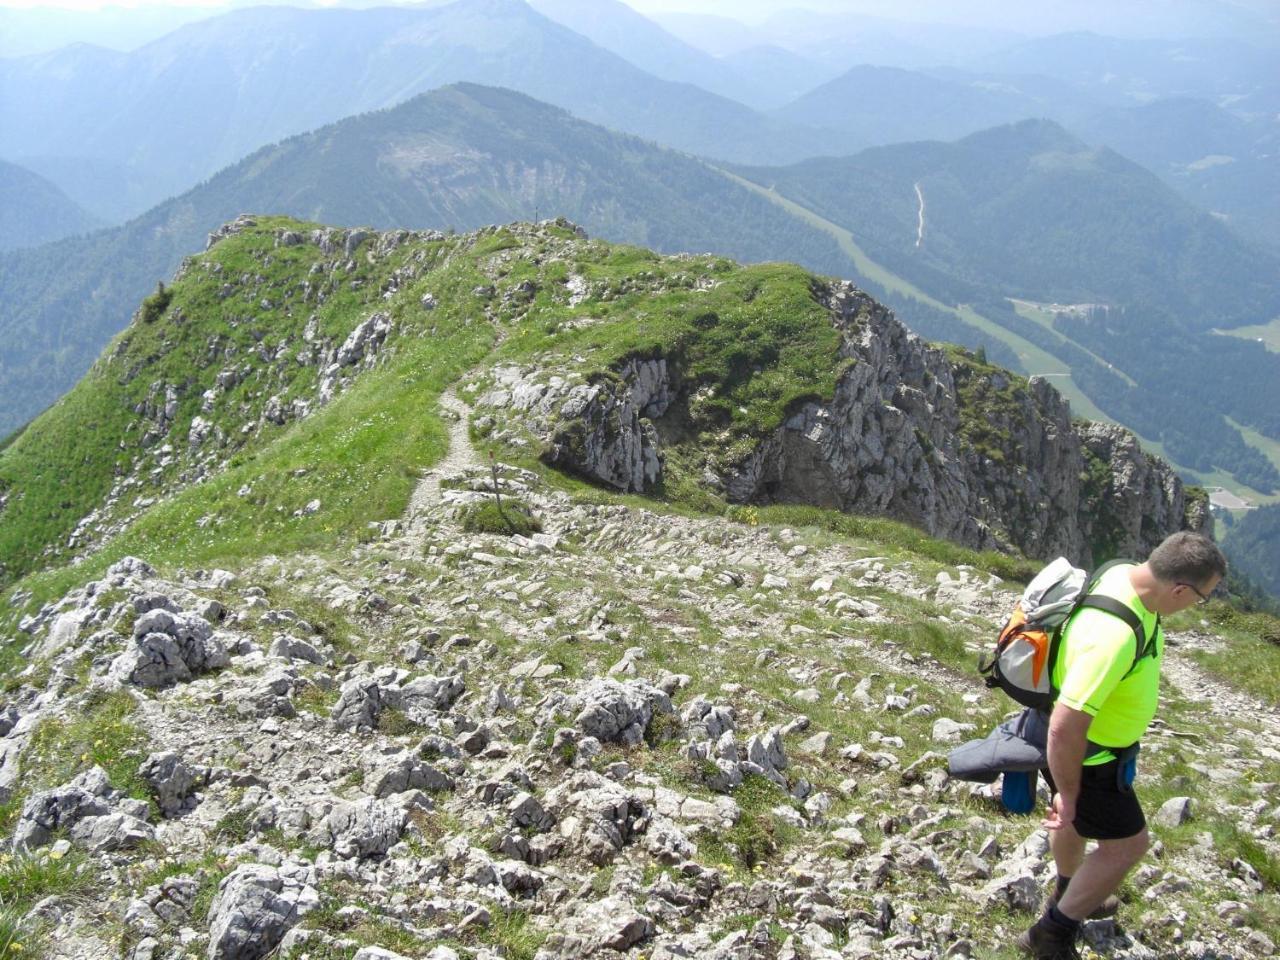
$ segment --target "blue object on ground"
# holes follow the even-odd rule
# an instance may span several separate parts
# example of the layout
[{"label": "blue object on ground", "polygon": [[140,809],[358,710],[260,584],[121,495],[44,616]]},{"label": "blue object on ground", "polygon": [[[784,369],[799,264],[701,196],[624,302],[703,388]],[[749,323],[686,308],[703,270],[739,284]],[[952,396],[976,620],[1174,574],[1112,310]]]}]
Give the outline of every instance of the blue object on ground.
[{"label": "blue object on ground", "polygon": [[1003,806],[1012,814],[1027,814],[1032,812],[1035,807],[1035,799],[1038,771],[1007,771],[1002,774],[1002,783],[1001,798]]}]

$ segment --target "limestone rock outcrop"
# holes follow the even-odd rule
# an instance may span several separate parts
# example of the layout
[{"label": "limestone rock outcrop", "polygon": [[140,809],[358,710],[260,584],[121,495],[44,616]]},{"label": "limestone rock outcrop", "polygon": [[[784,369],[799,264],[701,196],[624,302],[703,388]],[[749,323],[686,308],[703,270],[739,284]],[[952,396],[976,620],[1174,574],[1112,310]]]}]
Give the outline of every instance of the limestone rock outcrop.
[{"label": "limestone rock outcrop", "polygon": [[[1207,511],[1189,510],[1180,478],[1163,460],[1144,453],[1131,432],[1111,424],[1074,422],[1067,401],[1043,378],[1025,382],[973,358],[953,356],[914,335],[886,309],[849,283],[835,282],[820,294],[841,337],[840,358],[848,363],[829,398],[806,402],[740,456],[737,446],[713,449],[706,443],[692,454],[705,462],[700,479],[736,504],[803,503],[855,513],[887,516],[976,549],[1019,550],[1035,558],[1062,555],[1089,565],[1107,555],[1143,556],[1167,534],[1188,525],[1199,529],[1212,524]],[[543,459],[622,491],[644,492],[664,482],[665,446],[688,442],[692,385],[681,380],[681,356],[629,357],[607,375],[594,375],[585,385],[535,369],[501,368],[477,406],[515,414],[544,444]]]}]

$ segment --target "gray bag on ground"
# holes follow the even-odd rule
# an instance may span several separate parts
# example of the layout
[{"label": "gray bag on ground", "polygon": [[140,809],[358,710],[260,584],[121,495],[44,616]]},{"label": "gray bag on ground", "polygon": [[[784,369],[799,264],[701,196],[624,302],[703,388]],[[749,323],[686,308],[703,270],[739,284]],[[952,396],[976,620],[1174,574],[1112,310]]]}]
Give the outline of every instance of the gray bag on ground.
[{"label": "gray bag on ground", "polygon": [[985,738],[968,741],[949,753],[948,768],[951,776],[957,779],[991,784],[1004,771],[1036,771],[1048,767],[1047,754],[1048,714],[1029,707],[1018,714],[1002,722]]}]

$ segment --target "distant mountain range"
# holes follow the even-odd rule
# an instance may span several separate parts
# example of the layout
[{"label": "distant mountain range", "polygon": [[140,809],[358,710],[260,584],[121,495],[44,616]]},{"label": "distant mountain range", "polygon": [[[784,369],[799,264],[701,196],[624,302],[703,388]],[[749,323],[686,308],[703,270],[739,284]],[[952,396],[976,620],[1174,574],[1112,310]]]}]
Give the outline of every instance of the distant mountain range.
[{"label": "distant mountain range", "polygon": [[[60,187],[99,216],[117,219],[183,190],[264,144],[358,113],[387,107],[450,82],[470,81],[510,87],[570,110],[577,116],[704,156],[740,162],[777,163],[846,148],[839,135],[796,127],[694,86],[659,79],[516,0],[461,0],[438,8],[306,9],[255,7],[189,25],[130,54],[78,45],[45,55],[0,61],[0,154],[53,177],[57,157]],[[100,170],[104,162],[124,165],[130,179],[104,196],[99,177],[90,183],[76,178],[67,158],[85,158]],[[113,197],[135,197],[131,210],[122,209]]]},{"label": "distant mountain range", "polygon": [[1008,74],[1043,74],[1066,80],[1097,96],[1113,98],[1118,102],[1173,97],[1239,97],[1276,84],[1277,31],[1274,27],[1268,32],[1259,31],[1247,40],[1232,38],[1185,39],[1197,35],[1189,32],[1178,39],[1136,39],[1105,36],[1090,32],[1066,33],[1026,40],[1000,51],[985,53],[965,65],[981,71]]},{"label": "distant mountain range", "polygon": [[[1008,33],[976,31],[969,48],[992,50],[975,72],[952,67],[910,71],[871,63],[937,63],[942,49],[969,34],[958,28],[826,15],[773,19],[752,44],[719,57],[708,55],[617,0],[533,0],[535,9],[518,0],[459,0],[427,6],[363,9],[250,8],[190,24],[129,54],[81,45],[46,54],[0,61],[0,155],[44,176],[96,217],[117,224],[178,193],[268,143],[459,80],[503,85],[568,109],[579,117],[720,161],[773,165],[904,141],[949,139],[1030,117],[1050,117],[1097,145],[1106,145],[1150,167],[1190,200],[1225,217],[1248,235],[1280,250],[1280,200],[1271,186],[1280,99],[1269,93],[1266,52],[1234,41],[1200,41],[1184,47],[1190,63],[1216,63],[1211,73],[1186,68],[1179,45],[1078,34],[1024,41]],[[1131,55],[1142,64],[1113,85],[1098,76]],[[925,45],[916,56],[890,56],[892,45],[907,36]],[[1136,105],[1168,93],[1186,96]]]},{"label": "distant mountain range", "polygon": [[208,17],[211,11],[208,7],[148,5],[135,6],[111,5],[93,9],[76,9],[69,6],[35,5],[27,7],[0,6],[0,57],[14,57],[45,53],[76,43],[88,43],[117,50],[129,50],[156,39],[185,23]]},{"label": "distant mountain range", "polygon": [[549,18],[572,29],[607,50],[658,77],[671,81],[693,84],[713,93],[762,109],[780,106],[830,78],[837,69],[773,45],[761,44],[723,56],[712,55],[670,33],[620,0],[530,0],[530,5]]},{"label": "distant mountain range", "polygon": [[[346,225],[470,229],[487,223],[565,215],[605,238],[644,244],[665,251],[712,251],[748,261],[790,260],[826,273],[857,278],[855,266],[833,237],[699,160],[594,126],[511,91],[462,84],[267,147],[125,226],[88,237],[0,256],[0,339],[6,346],[0,380],[1,431],[18,426],[69,387],[148,291],[202,244],[206,232],[241,213],[280,213]],[[1107,330],[1176,325],[1161,339],[1177,347],[1141,351],[1172,363],[1201,362],[1211,346],[1218,364],[1249,371],[1249,377],[1225,378],[1226,391],[1270,376],[1255,344],[1221,336],[1189,340],[1190,331],[1263,318],[1277,297],[1275,260],[1241,242],[1215,220],[1194,211],[1153,176],[1113,153],[1092,150],[1050,122],[1030,122],[978,134],[956,144],[929,142],[869,150],[851,158],[811,161],[785,168],[739,168],[739,172],[849,229],[874,259],[945,303],[977,304],[983,315],[1044,343],[1049,351],[1080,352],[1057,333],[1036,328],[1011,310],[1005,296],[1110,303],[1120,312],[1135,303],[1182,307],[1176,317],[1140,315],[1072,333],[1100,352],[1130,352],[1131,344],[1104,343]],[[1122,422],[1136,421],[1151,403],[1102,366],[1095,383]],[[974,332],[921,310],[922,330],[972,345]],[[1235,394],[1223,398],[1221,410],[1268,431],[1266,415]],[[1234,445],[1227,452],[1196,453],[1207,464],[1245,456]],[[1165,428],[1153,421],[1142,426],[1153,437]],[[1260,484],[1269,468],[1255,464]],[[1156,420],[1173,405],[1157,405]],[[1215,436],[1211,424],[1195,432]]]},{"label": "distant mountain range", "polygon": [[0,252],[25,247],[34,247],[68,236],[89,231],[103,224],[71,200],[53,183],[25,168],[0,160]]},{"label": "distant mountain range", "polygon": [[491,223],[565,215],[610,240],[643,244],[665,252],[712,251],[747,261],[792,259],[831,274],[848,273],[850,264],[829,236],[805,224],[696,159],[576,119],[561,110],[510,91],[464,84],[420,96],[394,109],[359,116],[261,150],[204,183],[123,226],[88,237],[0,257],[0,402],[0,435],[23,423],[74,383],[108,339],[124,326],[139,300],[160,280],[168,278],[184,256],[202,249],[207,233],[243,212],[279,213],[344,225],[467,230]]},{"label": "distant mountain range", "polygon": [[910,141],[955,139],[980,130],[1029,118],[1050,117],[1065,121],[1094,113],[1102,108],[1097,101],[1082,95],[1064,83],[1040,76],[994,78],[955,71],[931,73],[884,66],[858,65],[775,111],[775,116],[798,124],[819,125],[857,137],[865,147]]},{"label": "distant mountain range", "polygon": [[1280,314],[1280,260],[1245,243],[1214,218],[1193,208],[1150,172],[1110,150],[1092,148],[1050,121],[1026,121],[975,134],[953,143],[902,144],[868,150],[851,157],[808,160],[786,168],[744,169],[743,174],[853,230],[873,255],[909,276],[933,275],[933,289],[951,289],[953,301],[964,302],[973,286],[998,288],[1008,295],[1031,299],[1154,306],[1183,315],[1190,326],[1202,330],[1258,322]]},{"label": "distant mountain range", "polygon": [[[849,158],[811,160],[786,168],[740,169],[742,175],[848,229],[871,258],[945,303],[973,305],[985,316],[1070,365],[1072,378],[1106,414],[1164,445],[1171,458],[1198,471],[1223,470],[1264,493],[1280,488],[1280,470],[1222,417],[1280,440],[1280,413],[1264,384],[1280,383],[1280,357],[1257,344],[1213,334],[1214,329],[1266,323],[1280,314],[1280,257],[1243,241],[1216,218],[1195,209],[1152,174],[1109,149],[1093,149],[1049,121],[1026,121],[969,136],[955,143],[904,144],[871,149]],[[1011,306],[1008,298],[1078,306],[1073,310],[1051,310],[1038,321]]]}]

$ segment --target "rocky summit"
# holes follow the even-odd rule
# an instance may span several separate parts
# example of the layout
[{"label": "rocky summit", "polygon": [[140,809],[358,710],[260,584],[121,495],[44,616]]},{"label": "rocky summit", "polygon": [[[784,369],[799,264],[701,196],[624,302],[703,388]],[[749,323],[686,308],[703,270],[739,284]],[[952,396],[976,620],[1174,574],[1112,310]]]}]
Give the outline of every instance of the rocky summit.
[{"label": "rocky summit", "polygon": [[[714,257],[667,258],[590,241],[567,222],[512,226],[464,236],[353,231],[243,217],[147,302],[83,383],[0,451],[0,537],[5,538],[0,813],[9,851],[0,857],[0,946],[60,960],[309,960],[661,958],[753,959],[1014,957],[1013,939],[1039,908],[1052,871],[1040,818],[1006,815],[994,787],[950,780],[946,752],[998,723],[1011,703],[983,687],[972,665],[1006,615],[1035,556],[1145,549],[1166,530],[1204,521],[1199,498],[1118,429],[1074,422],[1053,390],[918,340],[858,290],[784,266],[741,267]],[[1272,955],[1280,861],[1280,711],[1220,667],[1244,642],[1230,623],[1192,611],[1170,620],[1161,718],[1144,742],[1138,783],[1157,846],[1126,887],[1119,917],[1085,924],[1085,944],[1102,957],[1207,959]]]}]

